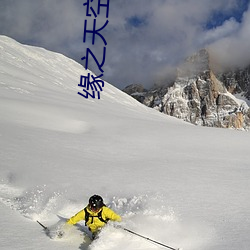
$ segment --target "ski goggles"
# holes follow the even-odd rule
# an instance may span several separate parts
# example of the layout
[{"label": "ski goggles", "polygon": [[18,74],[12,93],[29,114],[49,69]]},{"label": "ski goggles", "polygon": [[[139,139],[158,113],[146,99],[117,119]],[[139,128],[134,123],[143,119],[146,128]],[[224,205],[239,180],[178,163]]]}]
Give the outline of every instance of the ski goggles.
[{"label": "ski goggles", "polygon": [[100,210],[102,208],[100,208],[96,206],[90,205],[89,207],[91,211],[96,212]]}]

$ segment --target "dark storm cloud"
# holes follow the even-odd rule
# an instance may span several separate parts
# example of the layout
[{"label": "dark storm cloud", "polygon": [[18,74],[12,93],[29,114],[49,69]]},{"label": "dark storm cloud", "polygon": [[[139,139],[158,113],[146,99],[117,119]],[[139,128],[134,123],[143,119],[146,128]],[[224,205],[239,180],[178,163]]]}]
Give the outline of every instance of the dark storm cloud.
[{"label": "dark storm cloud", "polygon": [[[121,88],[131,83],[142,83],[148,86],[159,80],[166,78],[167,73],[184,58],[197,50],[206,46],[211,46],[216,54],[226,62],[231,61],[229,50],[240,47],[240,56],[247,60],[246,55],[249,50],[249,11],[245,11],[244,17],[239,18],[243,0],[209,0],[178,0],[110,0],[109,23],[102,33],[107,41],[107,53],[104,68],[104,78],[116,86]],[[0,34],[5,34],[21,42],[41,46],[54,51],[60,52],[81,62],[80,58],[84,56],[85,49],[92,45],[83,43],[84,20],[86,19],[86,12],[83,6],[84,0],[45,0],[41,1],[27,0],[0,0]],[[104,43],[98,38],[96,44],[91,47],[101,59]],[[106,18],[102,16],[97,19],[98,25],[103,25]],[[91,69],[97,74],[95,64],[90,62]],[[216,16],[221,18],[217,20],[210,20]],[[237,11],[237,18],[233,16]]]}]

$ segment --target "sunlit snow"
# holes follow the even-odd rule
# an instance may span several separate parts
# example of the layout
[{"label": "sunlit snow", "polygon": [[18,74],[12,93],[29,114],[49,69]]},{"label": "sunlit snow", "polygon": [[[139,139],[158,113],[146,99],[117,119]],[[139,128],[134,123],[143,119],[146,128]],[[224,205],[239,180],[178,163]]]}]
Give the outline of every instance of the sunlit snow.
[{"label": "sunlit snow", "polygon": [[99,238],[92,243],[85,234],[84,221],[68,230],[62,239],[50,239],[36,221],[37,219],[51,228],[65,221],[58,217],[68,218],[83,208],[87,204],[89,196],[96,194],[102,195],[106,204],[123,217],[122,226],[150,238],[175,248],[186,250],[250,250],[250,163],[249,149],[250,137],[249,132],[201,127],[194,126],[145,107],[124,93],[106,82],[100,99],[85,99],[76,93],[82,89],[78,85],[81,74],[88,74],[82,66],[62,55],[39,48],[22,45],[7,37],[0,35],[0,202],[1,220],[0,249],[27,249],[138,250],[164,249],[163,247],[131,234],[110,224],[101,233]]}]

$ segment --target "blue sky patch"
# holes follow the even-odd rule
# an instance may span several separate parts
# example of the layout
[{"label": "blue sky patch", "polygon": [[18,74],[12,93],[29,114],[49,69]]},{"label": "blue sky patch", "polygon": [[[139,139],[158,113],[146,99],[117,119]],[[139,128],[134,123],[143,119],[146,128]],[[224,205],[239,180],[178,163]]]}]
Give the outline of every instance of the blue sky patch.
[{"label": "blue sky patch", "polygon": [[134,27],[136,28],[146,25],[146,19],[145,17],[141,17],[134,15],[136,16],[132,16],[128,18],[127,19],[127,23],[130,27]]},{"label": "blue sky patch", "polygon": [[248,9],[249,0],[239,0],[237,9],[232,10],[232,12],[228,13],[223,12],[223,10],[214,12],[212,16],[209,21],[205,24],[206,29],[212,29],[222,25],[225,21],[231,19],[229,18],[233,18],[239,23],[241,23],[244,12]]}]

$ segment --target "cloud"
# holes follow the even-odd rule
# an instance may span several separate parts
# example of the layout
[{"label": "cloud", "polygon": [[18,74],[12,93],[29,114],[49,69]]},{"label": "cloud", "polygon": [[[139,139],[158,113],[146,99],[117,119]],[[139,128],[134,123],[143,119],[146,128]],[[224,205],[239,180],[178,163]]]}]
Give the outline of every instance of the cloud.
[{"label": "cloud", "polygon": [[203,44],[210,44],[214,42],[218,41],[233,34],[237,33],[240,27],[240,25],[233,17],[228,20],[224,21],[224,23],[220,26],[218,26],[209,30],[204,31],[204,33],[200,40],[200,43]]},{"label": "cloud", "polygon": [[[241,23],[238,23],[238,27],[224,37],[220,39],[215,40],[214,42],[210,44],[210,51],[214,54],[215,59],[218,63],[223,65],[226,67],[233,67],[237,66],[242,67],[246,66],[250,64],[250,57],[249,53],[250,49],[250,42],[249,44],[250,36],[250,9],[244,13]],[[224,27],[225,28],[226,24]]]},{"label": "cloud", "polygon": [[[235,12],[242,8],[238,0],[199,0],[153,0],[110,0],[109,25],[101,32],[107,41],[107,52],[104,67],[104,78],[116,86],[122,88],[131,83],[142,83],[147,87],[160,80],[165,79],[174,66],[192,53],[205,46],[211,46],[216,54],[228,61],[226,48],[235,48],[239,43],[242,47],[241,54],[247,54],[245,48],[249,50],[247,38],[249,42],[249,13],[246,12],[241,22],[238,17],[234,17]],[[83,4],[87,0],[45,0],[41,1],[25,0],[0,0],[0,33],[10,36],[21,42],[41,46],[62,53],[75,59],[83,64],[80,58],[84,56],[87,47],[92,48],[98,59],[102,58],[103,46],[102,40],[97,38],[96,44],[92,46],[90,42],[83,44],[84,22],[86,18],[86,10]],[[96,19],[99,28],[105,23],[106,18],[103,14]],[[94,61],[90,59],[89,66],[97,74],[99,73]],[[225,19],[221,24],[217,19],[219,15]],[[213,28],[208,30],[208,25],[213,23]],[[88,18],[88,25],[92,20]]]}]

